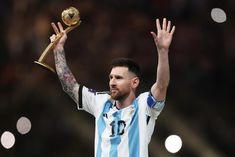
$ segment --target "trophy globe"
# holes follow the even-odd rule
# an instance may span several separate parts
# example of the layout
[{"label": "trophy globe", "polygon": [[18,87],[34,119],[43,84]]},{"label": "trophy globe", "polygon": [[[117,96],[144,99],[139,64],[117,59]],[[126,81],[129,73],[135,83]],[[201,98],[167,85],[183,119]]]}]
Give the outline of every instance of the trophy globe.
[{"label": "trophy globe", "polygon": [[80,20],[80,17],[78,9],[77,9],[73,7],[70,7],[66,9],[62,12],[61,17],[62,21],[68,26],[73,26],[77,24]]}]

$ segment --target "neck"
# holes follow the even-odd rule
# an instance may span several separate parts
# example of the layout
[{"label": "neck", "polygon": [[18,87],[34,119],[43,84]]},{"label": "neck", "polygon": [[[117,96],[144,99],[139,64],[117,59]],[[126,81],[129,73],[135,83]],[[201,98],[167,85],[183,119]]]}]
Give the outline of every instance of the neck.
[{"label": "neck", "polygon": [[132,91],[127,97],[121,100],[117,100],[116,103],[117,108],[120,109],[126,108],[126,107],[130,106],[135,98],[135,95]]}]

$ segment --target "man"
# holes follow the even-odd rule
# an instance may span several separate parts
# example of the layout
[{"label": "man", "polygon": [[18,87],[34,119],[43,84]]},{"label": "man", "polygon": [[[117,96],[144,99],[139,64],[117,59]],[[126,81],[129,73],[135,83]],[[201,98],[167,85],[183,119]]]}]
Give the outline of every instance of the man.
[{"label": "man", "polygon": [[148,147],[153,131],[154,131],[155,121],[162,110],[165,103],[167,89],[170,77],[169,70],[168,53],[169,49],[175,29],[175,26],[171,27],[171,22],[164,18],[161,27],[159,19],[156,20],[157,33],[151,32],[158,51],[158,60],[156,81],[148,92],[145,92],[136,97],[136,90],[140,82],[139,75],[139,67],[133,60],[124,58],[117,59],[113,61],[109,78],[110,93],[100,92],[96,92],[81,85],[77,82],[67,65],[64,52],[64,46],[67,36],[60,22],[57,27],[53,22],[52,24],[55,34],[50,37],[52,43],[57,35],[61,33],[63,35],[54,48],[54,51],[56,70],[64,91],[77,103],[78,109],[86,111],[94,116],[96,125],[95,132],[95,157],[148,157]]}]

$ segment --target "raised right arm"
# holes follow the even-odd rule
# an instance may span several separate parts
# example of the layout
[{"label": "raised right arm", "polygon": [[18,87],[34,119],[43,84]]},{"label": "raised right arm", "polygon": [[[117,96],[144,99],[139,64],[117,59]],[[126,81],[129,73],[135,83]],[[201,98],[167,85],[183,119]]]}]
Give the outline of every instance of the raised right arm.
[{"label": "raised right arm", "polygon": [[79,85],[76,80],[74,76],[68,66],[66,61],[64,49],[64,45],[66,41],[67,37],[67,35],[62,26],[61,23],[58,22],[58,29],[57,26],[53,23],[51,24],[56,34],[56,35],[54,33],[50,38],[51,42],[53,42],[55,41],[55,37],[60,34],[62,35],[58,42],[55,45],[54,49],[53,49],[55,61],[55,65],[57,74],[62,86],[63,90],[77,103],[78,103],[78,99]]}]

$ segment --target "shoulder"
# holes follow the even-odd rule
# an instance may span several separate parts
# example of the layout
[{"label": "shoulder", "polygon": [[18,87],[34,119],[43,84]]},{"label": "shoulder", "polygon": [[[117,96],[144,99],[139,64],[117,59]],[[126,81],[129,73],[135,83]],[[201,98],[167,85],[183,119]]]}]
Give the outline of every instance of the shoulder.
[{"label": "shoulder", "polygon": [[83,85],[82,89],[78,90],[80,91],[79,94],[79,100],[82,101],[82,100],[87,102],[94,103],[101,102],[106,100],[110,98],[109,92],[107,91],[98,92],[95,90],[91,88],[88,88],[84,86]]},{"label": "shoulder", "polygon": [[151,107],[149,108],[154,108],[158,110],[158,111],[162,110],[165,104],[165,100],[160,101],[155,99],[151,93],[150,91],[142,93],[137,97],[137,101],[141,104],[147,104],[147,106]]},{"label": "shoulder", "polygon": [[82,89],[81,89],[84,95],[85,94],[90,94],[94,96],[105,96],[106,94],[106,96],[110,95],[109,92],[110,91],[101,91],[97,92],[95,89],[84,87],[86,86],[82,86]]},{"label": "shoulder", "polygon": [[147,99],[147,98],[149,94],[149,92],[143,92],[145,93],[140,93],[138,97],[136,99],[138,100]]},{"label": "shoulder", "polygon": [[96,90],[83,86],[80,90],[82,92],[79,92],[79,103],[78,108],[81,109],[82,109],[90,113],[96,117],[101,111],[104,105],[110,98],[109,92],[104,91],[100,92],[96,92]]}]

